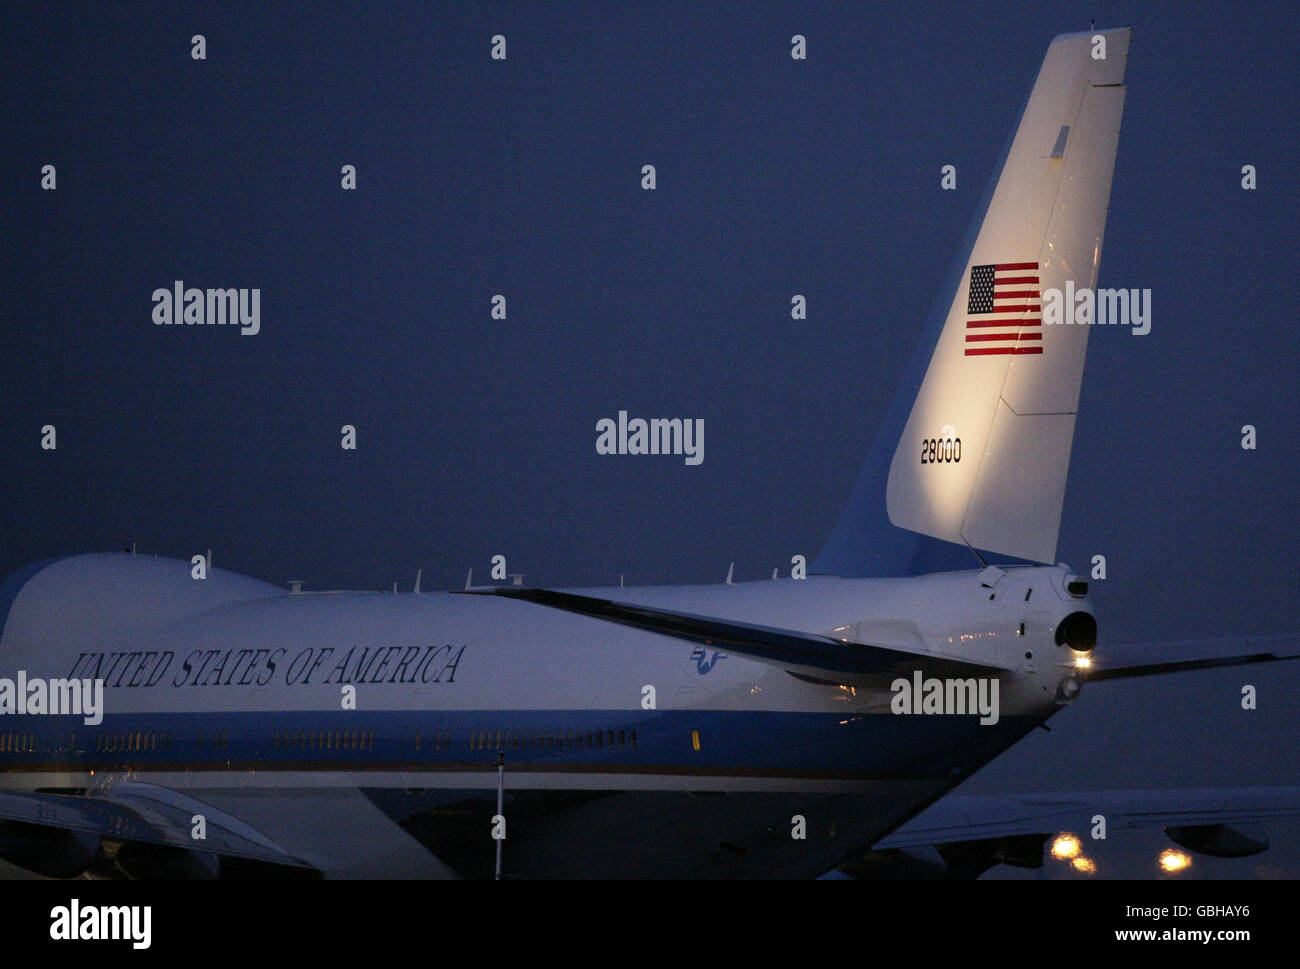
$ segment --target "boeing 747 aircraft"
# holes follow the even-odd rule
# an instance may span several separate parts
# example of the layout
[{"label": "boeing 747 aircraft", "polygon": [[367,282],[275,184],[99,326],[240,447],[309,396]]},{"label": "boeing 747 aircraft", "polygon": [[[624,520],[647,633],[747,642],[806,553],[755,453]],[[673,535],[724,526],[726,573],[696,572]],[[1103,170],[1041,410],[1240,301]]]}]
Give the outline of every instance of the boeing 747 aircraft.
[{"label": "boeing 747 aircraft", "polygon": [[[0,585],[0,858],[43,876],[210,877],[257,874],[320,877],[805,877],[875,870],[915,846],[936,845],[951,874],[976,876],[998,860],[1028,863],[1068,806],[1058,802],[1013,816],[971,802],[919,826],[912,820],[1020,738],[1110,679],[1295,656],[1293,639],[1168,644],[1163,652],[1125,652],[1096,614],[1087,578],[1055,559],[1089,326],[1053,323],[1043,311],[1046,293],[1095,287],[1123,111],[1130,30],[1108,29],[1055,37],[950,277],[839,522],[805,576],[697,587],[553,589],[506,585],[414,594],[293,592],[196,562],[123,554],[87,554],[32,564]],[[1165,826],[1183,818],[1182,842],[1207,852],[1251,849],[1225,825],[1295,808],[1293,791],[1271,791],[1233,798],[1149,798],[1110,806],[1136,822]]]}]

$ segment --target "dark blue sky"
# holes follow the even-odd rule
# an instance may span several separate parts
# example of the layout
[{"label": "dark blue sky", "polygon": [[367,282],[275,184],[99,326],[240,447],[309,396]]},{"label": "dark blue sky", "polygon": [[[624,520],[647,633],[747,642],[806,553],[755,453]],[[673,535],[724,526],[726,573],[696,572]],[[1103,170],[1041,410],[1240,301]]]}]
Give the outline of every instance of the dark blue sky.
[{"label": "dark blue sky", "polygon": [[[1098,589],[1104,637],[1124,639],[1294,627],[1295,603],[1296,358],[1297,16],[1292,8],[1040,3],[735,7],[731,5],[515,4],[225,8],[214,5],[5,5],[2,31],[4,264],[1,569],[50,555],[129,546],[181,557],[211,546],[218,565],[277,582],[300,577],[315,587],[408,587],[422,566],[426,588],[455,586],[499,551],[534,584],[718,581],[735,558],[738,578],[756,578],[820,548],[850,490],[873,433],[1053,34],[1098,24],[1135,28],[1101,284],[1153,290],[1152,334],[1100,329],[1091,338],[1059,556],[1077,566],[1106,553],[1111,577]],[[150,294],[173,282],[262,289],[262,333],[153,326]],[[594,423],[618,412],[705,419],[705,462],[597,455]],[[939,167],[957,165],[958,192],[939,190]],[[357,165],[359,191],[340,191],[341,165]],[[1239,448],[1242,423],[1259,427],[1259,450]],[[43,423],[58,427],[58,452],[38,448]],[[808,36],[808,61],[789,58],[791,34]],[[790,320],[791,294],[808,296],[808,320]],[[58,190],[39,190],[41,165],[57,165]],[[492,294],[508,296],[508,321],[489,318]],[[338,447],[343,423],[358,427],[358,451]],[[488,58],[492,34],[507,36],[508,60]],[[207,61],[190,59],[191,34],[207,36]],[[1245,163],[1259,168],[1258,191],[1239,188]],[[639,189],[645,163],[658,166],[658,190]]]},{"label": "dark blue sky", "polygon": [[[734,558],[738,579],[763,577],[798,553],[813,557],[833,526],[1052,35],[1097,25],[1134,27],[1125,109],[1100,284],[1153,290],[1153,331],[1141,339],[1118,327],[1092,333],[1058,557],[1082,569],[1094,553],[1108,556],[1109,578],[1095,587],[1103,643],[1296,629],[1297,468],[1296,227],[1300,220],[1300,30],[1294,5],[1046,3],[971,4],[549,4],[270,6],[5,4],[0,10],[0,201],[5,225],[0,313],[0,573],[47,556],[129,547],[181,557],[212,547],[217,565],[269,580],[359,588],[454,586],[498,552],[537,585],[718,582]],[[1037,732],[967,785],[981,791],[1293,782],[1300,672],[1286,666],[1092,687],[1050,735]],[[261,288],[261,333],[153,326],[151,292],[178,279],[199,286]],[[705,419],[705,462],[597,455],[594,423],[618,413]],[[1233,708],[1241,681],[1260,684],[1261,710],[1252,718]],[[358,167],[358,192],[339,190],[341,165]],[[958,167],[958,191],[939,190],[941,165]],[[808,61],[790,60],[791,34],[808,37]],[[40,450],[39,428],[57,425],[58,451]],[[340,450],[342,424],[358,427],[358,451]],[[58,190],[39,190],[43,164],[57,165]],[[1258,191],[1240,189],[1241,165],[1258,167]],[[790,320],[792,294],[807,295],[808,320]],[[1259,450],[1240,449],[1242,424],[1258,427]],[[494,293],[508,296],[508,321],[489,318]],[[657,166],[657,191],[639,189],[641,165]],[[507,36],[507,61],[488,58],[494,33]],[[190,60],[192,34],[206,35],[207,61]],[[1267,862],[1300,871],[1295,851]]]}]

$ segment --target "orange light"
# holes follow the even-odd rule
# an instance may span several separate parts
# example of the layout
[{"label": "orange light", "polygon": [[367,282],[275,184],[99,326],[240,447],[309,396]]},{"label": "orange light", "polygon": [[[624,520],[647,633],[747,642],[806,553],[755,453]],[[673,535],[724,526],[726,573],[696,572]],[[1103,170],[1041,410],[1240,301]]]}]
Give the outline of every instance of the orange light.
[{"label": "orange light", "polygon": [[1158,858],[1161,869],[1167,873],[1176,874],[1191,866],[1192,860],[1190,856],[1174,849],[1165,849]]},{"label": "orange light", "polygon": [[1064,861],[1078,858],[1081,854],[1082,847],[1079,839],[1071,833],[1061,833],[1053,842],[1051,852],[1053,858]]}]

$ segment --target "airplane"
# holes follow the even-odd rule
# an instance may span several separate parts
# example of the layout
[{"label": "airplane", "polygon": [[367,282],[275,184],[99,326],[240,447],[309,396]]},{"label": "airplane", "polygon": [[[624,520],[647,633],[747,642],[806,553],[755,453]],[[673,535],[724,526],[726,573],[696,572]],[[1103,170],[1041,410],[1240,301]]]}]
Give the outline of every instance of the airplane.
[{"label": "airplane", "polygon": [[[45,877],[813,878],[838,870],[863,877],[978,876],[998,861],[1032,866],[1072,805],[1063,800],[948,799],[944,795],[1089,690],[1116,679],[1296,657],[1293,637],[1181,642],[1150,650],[1103,648],[1088,579],[1054,560],[1090,326],[1045,323],[1043,293],[1095,287],[1120,130],[1130,29],[1067,33],[1052,39],[1032,90],[841,518],[805,573],[771,580],[674,587],[540,588],[510,584],[408,594],[291,590],[194,561],[113,552],[34,562],[0,584],[0,860]],[[1295,812],[1295,789],[1112,798],[1117,813],[1212,855],[1262,851],[1262,843],[1231,826]],[[934,846],[938,864],[907,852]]]}]

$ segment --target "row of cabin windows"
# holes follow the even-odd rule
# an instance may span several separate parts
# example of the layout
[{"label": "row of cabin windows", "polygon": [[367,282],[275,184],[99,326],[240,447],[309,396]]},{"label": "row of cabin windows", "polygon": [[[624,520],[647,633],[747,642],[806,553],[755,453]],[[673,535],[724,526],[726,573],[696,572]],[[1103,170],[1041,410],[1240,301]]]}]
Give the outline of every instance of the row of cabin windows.
[{"label": "row of cabin windows", "polygon": [[[229,732],[225,730],[212,730],[211,747],[214,749],[228,749],[229,745]],[[204,735],[202,730],[197,732],[196,741],[196,747],[202,748],[204,741]]]},{"label": "row of cabin windows", "polygon": [[[170,748],[172,744],[171,731],[129,730],[97,731],[95,738],[95,750],[99,752],[151,751]],[[34,735],[26,734],[0,734],[0,752],[18,751],[35,752]],[[227,731],[214,731],[212,735],[212,748],[228,748],[229,737]],[[69,735],[69,749],[76,749],[76,733]],[[203,732],[199,731],[196,738],[196,746],[203,747]]]},{"label": "row of cabin windows", "polygon": [[99,731],[96,736],[96,751],[141,751],[165,749],[171,746],[171,732],[147,731]]},{"label": "row of cabin windows", "polygon": [[[637,747],[636,731],[612,730],[588,732],[549,730],[473,731],[469,736],[470,749],[601,749],[607,746]],[[276,749],[374,749],[375,730],[283,730],[274,731],[273,742]],[[147,751],[171,748],[172,742],[170,731],[98,731],[95,749],[100,752]],[[0,752],[35,752],[35,734],[0,733]],[[425,739],[420,730],[415,733],[415,748],[419,750],[430,741],[434,750],[441,750],[451,746],[450,730],[440,729]],[[211,736],[211,748],[229,749],[229,732],[216,729]],[[200,730],[196,736],[196,747],[204,747],[204,733]],[[75,739],[70,739],[70,747],[75,747]]]},{"label": "row of cabin windows", "polygon": [[[433,749],[440,750],[450,745],[450,730],[438,729],[432,735],[431,740],[433,745]],[[422,731],[416,730],[414,739],[415,749],[420,750],[425,741],[422,735]]]},{"label": "row of cabin windows", "polygon": [[35,738],[33,734],[25,734],[3,733],[0,737],[0,752],[35,752]]},{"label": "row of cabin windows", "polygon": [[273,741],[275,748],[312,749],[373,749],[375,730],[286,730],[275,730]]},{"label": "row of cabin windows", "polygon": [[546,729],[548,730],[471,731],[469,742],[470,749],[522,749],[533,748],[556,749],[599,749],[607,746],[636,747],[637,742],[636,731],[610,730],[589,732]]},{"label": "row of cabin windows", "polygon": [[[95,751],[102,752],[149,751],[170,749],[173,743],[171,731],[123,730],[97,731],[95,738]],[[0,752],[35,752],[35,736],[30,734],[7,734],[0,734]],[[226,749],[229,745],[229,731],[220,730],[212,732],[211,745],[214,749]],[[76,733],[69,734],[68,749],[76,749]],[[203,732],[199,731],[196,737],[196,747],[203,747]]]}]

